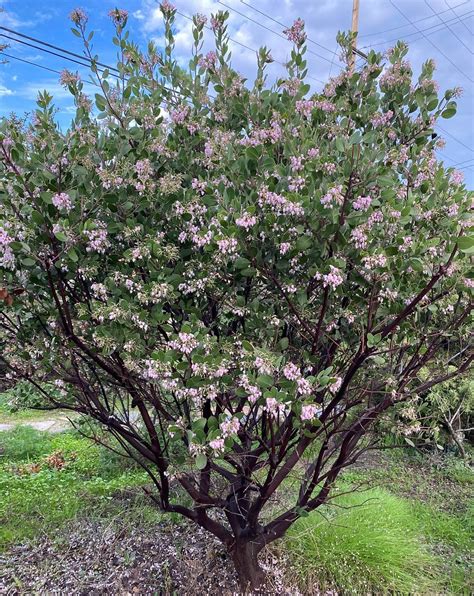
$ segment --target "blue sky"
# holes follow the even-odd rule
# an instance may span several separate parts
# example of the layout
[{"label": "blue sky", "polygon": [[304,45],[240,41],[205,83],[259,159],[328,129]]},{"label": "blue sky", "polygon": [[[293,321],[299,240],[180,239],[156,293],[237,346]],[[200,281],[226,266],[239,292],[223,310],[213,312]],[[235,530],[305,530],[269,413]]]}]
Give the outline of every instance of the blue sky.
[{"label": "blue sky", "polygon": [[[391,47],[396,39],[403,39],[410,44],[409,56],[416,73],[425,58],[433,57],[438,67],[436,77],[442,90],[448,87],[460,86],[465,90],[458,104],[458,113],[455,118],[441,121],[439,132],[446,141],[446,146],[439,156],[449,165],[457,165],[464,173],[468,187],[474,188],[474,8],[473,0],[360,0],[360,34],[358,45],[361,49],[372,43],[378,51]],[[310,41],[307,55],[311,85],[317,90],[322,89],[322,82],[339,71],[335,38],[337,31],[350,29],[352,0],[222,0],[227,6],[215,0],[177,0],[172,3],[186,16],[198,12],[206,14],[230,7],[229,31],[232,38],[233,65],[251,79],[255,71],[255,58],[253,50],[264,44],[270,48],[276,61],[271,67],[270,74],[277,78],[283,71],[282,63],[289,55],[291,44],[280,37],[282,27],[271,19],[275,19],[287,25],[299,16],[305,20]],[[89,26],[96,31],[94,42],[96,51],[104,63],[114,64],[115,52],[111,40],[113,29],[107,14],[111,8],[119,7],[130,11],[129,23],[132,38],[143,45],[150,37],[160,44],[162,32],[158,3],[154,0],[59,0],[55,2],[39,0],[0,0],[5,12],[0,14],[0,25],[79,53],[83,50],[79,40],[71,34],[68,16],[73,7],[81,6],[89,15]],[[48,89],[54,96],[59,110],[58,117],[65,126],[69,122],[73,108],[69,95],[58,83],[58,75],[41,67],[60,71],[65,68],[76,70],[77,66],[62,59],[0,37],[0,43],[9,42],[8,54],[33,63],[29,64],[13,59],[0,65],[0,117],[14,111],[20,114],[32,110],[38,90]],[[183,16],[177,15],[177,49],[185,64],[191,47],[191,22]]]}]

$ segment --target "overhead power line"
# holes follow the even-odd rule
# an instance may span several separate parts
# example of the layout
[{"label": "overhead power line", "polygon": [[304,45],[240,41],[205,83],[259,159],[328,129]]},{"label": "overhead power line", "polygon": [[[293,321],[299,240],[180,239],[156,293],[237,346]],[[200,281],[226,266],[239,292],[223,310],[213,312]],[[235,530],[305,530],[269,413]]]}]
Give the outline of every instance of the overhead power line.
[{"label": "overhead power line", "polygon": [[[416,41],[423,38],[423,34],[430,35],[434,34],[446,28],[446,26],[438,23],[424,29],[418,30],[412,33],[407,33],[402,36],[403,39],[414,36],[421,35],[418,39],[411,41]],[[371,48],[376,46],[385,45],[399,40],[400,36],[391,39],[362,46],[364,48]],[[465,20],[472,17],[474,11],[470,10],[459,17]],[[453,18],[446,22],[451,23],[457,22],[457,18]]]},{"label": "overhead power line", "polygon": [[[368,33],[363,35],[359,36],[359,38],[363,38],[373,36],[377,36],[407,27],[407,25],[402,25],[386,29],[381,31]],[[456,5],[455,6],[434,14],[439,15],[448,12],[452,11],[456,14],[452,9],[462,6],[466,4],[470,4],[470,0],[466,0],[466,1]],[[414,23],[418,23],[423,21],[432,19],[434,15],[430,15],[413,21]],[[446,0],[445,1],[446,5],[447,4]]]},{"label": "overhead power line", "polygon": [[457,142],[462,146],[471,152],[474,152],[474,149],[466,144],[462,141],[460,140],[438,124],[437,123],[437,128],[443,132],[445,134],[450,137]]},{"label": "overhead power line", "polygon": [[[234,12],[245,19],[270,32],[287,41],[288,41],[286,37],[280,33],[255,20],[234,8],[226,4],[220,0],[217,0],[219,4]],[[309,49],[307,49],[307,52],[320,58],[330,64],[332,64],[330,59]],[[342,71],[343,66],[337,65]]]},{"label": "overhead power line", "polygon": [[474,34],[464,22],[460,20],[458,15],[455,9],[459,6],[457,5],[451,7],[447,1],[448,0],[444,0],[444,1],[446,5],[452,13],[458,17],[458,21],[457,22],[461,23],[467,31],[471,36],[474,36]]},{"label": "overhead power line", "polygon": [[[288,26],[281,22],[264,12],[258,9],[254,6],[244,0],[240,0],[240,2],[255,11],[263,16],[279,25],[285,29],[288,29]],[[325,46],[307,36],[307,41],[325,50],[334,56],[337,56],[337,52]]]},{"label": "overhead power line", "polygon": [[429,3],[427,0],[424,0],[427,6],[448,29],[455,38],[467,49],[470,54],[474,54],[472,50],[462,39],[450,25],[450,24],[438,15],[433,8]]},{"label": "overhead power line", "polygon": [[[0,30],[6,31],[13,34],[17,36],[40,44],[53,49],[61,51],[63,54],[67,54],[76,58],[83,60],[85,60],[90,63],[91,61],[88,57],[72,52],[68,50],[33,37],[24,34],[6,27],[0,25]],[[96,62],[97,65],[104,67],[112,71],[120,72],[117,68],[106,65],[100,62]]]},{"label": "overhead power line", "polygon": [[397,6],[393,0],[390,0],[391,5],[398,11],[400,15],[404,17],[410,24],[416,28],[418,32],[422,33],[424,38],[439,52],[449,61],[452,66],[456,68],[464,77],[471,82],[474,82],[474,80],[466,73],[461,69],[458,66],[441,48],[425,35],[401,9]]},{"label": "overhead power line", "polygon": [[[47,45],[47,43],[42,40],[38,39],[36,44],[35,44],[0,33],[0,36],[8,38],[16,42],[33,48],[46,53],[59,57],[64,60],[69,61],[89,69],[91,68],[92,62],[87,63],[83,63],[69,56],[70,52],[66,49],[58,46],[55,48],[64,53],[65,55],[52,51],[41,45],[36,45],[39,44]],[[110,70],[115,70],[120,73],[116,68],[103,64],[104,68],[108,70],[110,75],[118,79],[126,78],[118,75],[113,72],[110,72]],[[178,90],[166,86],[162,86],[163,89],[177,94],[186,97],[186,94]],[[29,64],[29,61],[15,57],[12,58]],[[99,73],[103,74],[104,69],[96,68]],[[47,69],[58,74],[62,73],[53,69]],[[3,51],[0,54],[7,55]],[[85,56],[83,60],[89,60]],[[12,30],[15,35],[17,32]],[[36,63],[31,63],[37,66]]]},{"label": "overhead power line", "polygon": [[[254,53],[258,53],[257,49],[247,45],[229,36],[229,41],[246,49]],[[177,14],[193,22],[193,18],[186,14],[178,10],[177,9]],[[308,78],[320,83],[325,84],[325,82],[320,79],[314,77],[308,74]],[[286,66],[283,62],[273,59],[273,63],[274,62],[286,68]],[[206,25],[205,26],[206,29],[212,31],[212,28]]]}]

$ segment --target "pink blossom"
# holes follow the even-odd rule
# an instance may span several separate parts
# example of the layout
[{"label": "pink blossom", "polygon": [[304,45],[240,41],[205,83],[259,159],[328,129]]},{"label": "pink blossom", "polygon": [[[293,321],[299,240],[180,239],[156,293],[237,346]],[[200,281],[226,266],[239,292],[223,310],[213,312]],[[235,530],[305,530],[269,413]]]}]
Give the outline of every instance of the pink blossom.
[{"label": "pink blossom", "polygon": [[296,19],[291,27],[283,31],[284,35],[297,46],[301,46],[305,41],[307,36],[304,30],[304,21],[300,18]]},{"label": "pink blossom", "polygon": [[223,422],[219,425],[224,438],[236,434],[239,430],[240,426],[240,422],[238,418],[233,417]]},{"label": "pink blossom", "polygon": [[385,125],[389,123],[393,116],[393,110],[389,110],[385,113],[378,113],[374,116],[371,118],[371,122],[374,127],[380,127]]},{"label": "pink blossom", "polygon": [[304,209],[299,203],[295,203],[290,201],[281,195],[270,191],[265,187],[260,191],[259,198],[259,203],[261,207],[269,206],[273,212],[279,215],[290,215],[298,217],[304,216]]},{"label": "pink blossom", "polygon": [[221,253],[225,254],[234,254],[236,253],[238,244],[236,239],[234,238],[224,238],[226,239],[217,240],[217,244]]},{"label": "pink blossom", "polygon": [[160,8],[163,14],[167,16],[171,15],[176,9],[175,6],[170,3],[169,0],[163,0],[160,5]]},{"label": "pink blossom", "polygon": [[297,172],[303,169],[304,167],[304,158],[301,156],[290,156],[290,166],[293,172]]},{"label": "pink blossom", "polygon": [[104,222],[98,221],[96,224],[96,228],[92,230],[85,230],[84,233],[89,241],[86,247],[86,252],[97,252],[101,254],[105,253],[106,249],[110,246],[110,242],[108,240],[108,236],[106,224]]},{"label": "pink blossom", "polygon": [[114,25],[122,27],[124,26],[127,20],[128,16],[128,11],[126,10],[116,8],[109,11],[108,15],[112,20],[114,24]]},{"label": "pink blossom", "polygon": [[75,24],[79,26],[82,26],[86,24],[88,20],[88,17],[84,10],[80,8],[77,8],[72,10],[69,16],[70,20]]},{"label": "pink blossom", "polygon": [[342,184],[332,188],[328,190],[326,194],[321,198],[321,202],[325,207],[329,208],[333,206],[333,204],[339,205],[339,206],[343,204],[344,200],[343,189]]},{"label": "pink blossom", "polygon": [[295,107],[297,112],[307,119],[311,118],[312,112],[315,106],[314,101],[310,100],[303,100],[305,99],[296,101]]},{"label": "pink blossom", "polygon": [[342,378],[340,377],[336,377],[334,381],[329,385],[329,391],[334,394],[340,389],[342,382]]},{"label": "pink blossom", "polygon": [[451,174],[449,179],[451,184],[456,185],[460,185],[462,184],[464,180],[464,173],[458,170],[454,170]]},{"label": "pink blossom", "polygon": [[52,202],[55,207],[60,210],[70,211],[73,205],[72,201],[69,195],[65,192],[53,195]]},{"label": "pink blossom", "polygon": [[217,55],[214,51],[210,51],[204,56],[199,59],[199,66],[206,69],[211,70],[215,69],[217,59]]},{"label": "pink blossom", "polygon": [[244,212],[239,218],[237,218],[235,222],[237,226],[242,227],[247,231],[256,224],[257,220],[257,219],[254,215],[250,215],[248,212]]},{"label": "pink blossom", "polygon": [[318,148],[310,148],[307,152],[307,157],[311,159],[317,158],[319,156],[319,152],[320,153]]},{"label": "pink blossom", "polygon": [[175,124],[179,124],[183,123],[189,114],[190,110],[189,106],[184,105],[171,112],[171,118]]},{"label": "pink blossom", "polygon": [[369,208],[372,201],[371,197],[369,197],[359,196],[352,204],[353,208],[358,211],[365,211]]},{"label": "pink blossom", "polygon": [[344,279],[342,276],[341,271],[337,268],[331,265],[330,266],[330,272],[327,274],[323,274],[317,273],[315,277],[323,281],[323,287],[330,287],[334,290],[343,283]]},{"label": "pink blossom", "polygon": [[290,250],[291,246],[292,245],[288,242],[284,242],[280,244],[279,249],[280,254],[284,255],[285,254]]},{"label": "pink blossom", "polygon": [[192,334],[184,332],[179,332],[176,340],[173,340],[168,343],[169,347],[178,351],[184,354],[189,355],[199,344],[195,337]]},{"label": "pink blossom", "polygon": [[224,451],[225,440],[222,438],[217,438],[211,441],[210,440],[209,445],[212,450],[216,452],[220,452]]},{"label": "pink blossom", "polygon": [[283,375],[284,373],[285,378],[291,381],[295,381],[301,377],[301,374],[299,369],[294,363],[288,362],[285,366],[283,370]]},{"label": "pink blossom", "polygon": [[61,71],[60,78],[60,83],[65,86],[72,85],[76,84],[80,79],[80,78],[77,72],[76,73],[72,73],[72,72],[66,69],[65,69]]},{"label": "pink blossom", "polygon": [[351,231],[351,238],[354,243],[355,247],[359,249],[363,249],[366,248],[368,239],[365,230],[364,226],[360,226]]},{"label": "pink blossom", "polygon": [[320,414],[321,410],[318,406],[313,404],[308,404],[310,405],[303,405],[302,407],[301,416],[301,420],[304,421],[312,420],[318,416]]}]

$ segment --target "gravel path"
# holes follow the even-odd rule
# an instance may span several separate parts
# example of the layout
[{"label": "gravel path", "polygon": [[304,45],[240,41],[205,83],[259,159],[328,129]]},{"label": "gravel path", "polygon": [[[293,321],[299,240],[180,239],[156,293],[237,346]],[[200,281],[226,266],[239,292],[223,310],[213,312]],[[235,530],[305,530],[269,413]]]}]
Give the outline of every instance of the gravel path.
[{"label": "gravel path", "polygon": [[40,431],[44,431],[56,433],[57,432],[61,432],[70,428],[70,422],[65,418],[56,418],[58,419],[44,420],[28,420],[19,422],[14,424],[12,423],[0,423],[0,431],[8,431],[14,428],[19,425],[28,426],[35,429]]}]

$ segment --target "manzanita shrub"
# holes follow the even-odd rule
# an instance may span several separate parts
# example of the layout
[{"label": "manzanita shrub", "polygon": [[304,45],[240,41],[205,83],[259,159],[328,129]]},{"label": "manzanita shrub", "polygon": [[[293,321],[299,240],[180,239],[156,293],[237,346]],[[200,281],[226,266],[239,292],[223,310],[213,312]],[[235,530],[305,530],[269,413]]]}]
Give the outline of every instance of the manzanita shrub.
[{"label": "manzanita shrub", "polygon": [[[119,58],[116,70],[102,68],[94,54],[83,11],[72,12],[73,34],[82,38],[97,89],[94,108],[77,75],[64,71],[62,78],[78,109],[68,131],[58,128],[51,96],[42,92],[32,121],[2,120],[0,136],[1,168],[1,356],[13,377],[26,379],[43,389],[53,382],[64,397],[48,396],[54,403],[96,419],[145,467],[154,485],[152,496],[164,511],[181,514],[220,538],[234,562],[243,587],[256,587],[263,580],[257,553],[284,533],[295,520],[327,502],[339,473],[377,443],[373,422],[438,383],[466,371],[473,357],[467,345],[474,281],[468,267],[473,249],[471,199],[458,172],[445,169],[434,154],[440,143],[434,130],[436,119],[455,115],[457,89],[438,97],[431,60],[425,63],[416,81],[401,42],[384,56],[371,51],[360,71],[347,66],[318,93],[312,95],[306,80],[305,33],[300,19],[285,33],[293,44],[286,77],[267,87],[266,66],[273,59],[264,47],[258,52],[256,83],[248,84],[231,66],[225,13],[194,17],[194,51],[188,69],[181,68],[173,54],[175,9],[166,1],[162,4],[166,45],[162,53],[151,43],[145,53],[128,39],[126,11],[112,10]],[[213,30],[216,50],[205,55],[202,51],[204,28]],[[344,56],[349,57],[351,38],[339,35]]]}]

